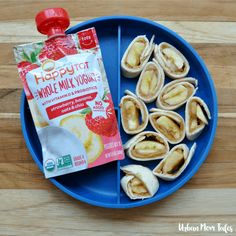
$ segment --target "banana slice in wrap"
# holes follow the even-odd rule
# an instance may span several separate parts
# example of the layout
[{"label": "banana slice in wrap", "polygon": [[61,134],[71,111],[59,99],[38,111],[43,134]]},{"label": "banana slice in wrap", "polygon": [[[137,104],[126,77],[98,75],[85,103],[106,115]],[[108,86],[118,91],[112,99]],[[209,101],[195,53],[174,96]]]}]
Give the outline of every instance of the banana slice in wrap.
[{"label": "banana slice in wrap", "polygon": [[136,134],[144,130],[146,127],[148,123],[148,111],[146,106],[142,100],[140,99],[134,94],[128,90],[124,91],[127,95],[123,96],[120,102],[121,116],[121,120],[124,131],[128,134]]},{"label": "banana slice in wrap", "polygon": [[155,130],[156,132],[160,132],[167,140],[169,143],[174,144],[180,143],[184,138],[185,136],[185,124],[184,120],[181,115],[180,116],[177,112],[171,111],[167,111],[159,109],[153,108],[151,109],[150,110],[149,119],[152,126]]},{"label": "banana slice in wrap", "polygon": [[203,130],[208,124],[208,119],[209,121],[211,119],[211,115],[208,107],[204,101],[201,98],[197,97],[191,97],[187,102],[185,110],[186,135],[189,140],[194,140],[201,134]]},{"label": "banana slice in wrap", "polygon": [[154,57],[162,67],[166,74],[172,79],[177,79],[185,77],[188,73],[190,69],[190,67],[189,63],[182,53],[172,45],[166,42],[163,42],[158,45],[156,43],[154,50]]},{"label": "banana slice in wrap", "polygon": [[146,103],[150,103],[154,101],[157,97],[164,84],[165,78],[165,76],[163,70],[160,66],[155,59],[152,61],[147,63],[144,67],[140,75],[138,82],[136,86],[136,95]]},{"label": "banana slice in wrap", "polygon": [[149,198],[155,195],[156,192],[158,191],[159,185],[158,179],[153,174],[151,170],[146,167],[140,165],[136,165],[132,164],[134,165],[129,165],[121,167],[121,170],[126,174],[121,180],[121,185],[124,191],[130,199],[134,200],[137,199],[144,199]]},{"label": "banana slice in wrap", "polygon": [[123,75],[128,78],[133,78],[138,76],[141,72],[144,66],[145,66],[149,59],[153,51],[154,47],[154,42],[153,44],[154,38],[154,34],[149,42],[148,38],[144,35],[140,35],[140,36],[135,37],[129,45],[124,54],[121,61],[121,70]]},{"label": "banana slice in wrap", "polygon": [[132,159],[140,161],[149,161],[153,160],[162,159],[166,156],[169,151],[169,145],[166,139],[162,134],[151,131],[145,131],[136,135],[129,140],[123,145],[125,151],[126,149],[126,154]]},{"label": "banana slice in wrap", "polygon": [[196,143],[194,143],[191,148],[190,151],[186,144],[181,144],[174,146],[162,161],[154,168],[153,173],[155,175],[159,178],[160,178],[167,181],[172,181],[179,177],[187,167],[189,164],[193,156],[196,149]]},{"label": "banana slice in wrap", "polygon": [[198,81],[194,78],[190,77],[186,77],[186,78],[175,80],[165,85],[160,92],[158,97],[156,101],[156,106],[161,109],[168,110],[174,110],[178,108],[187,102],[187,100],[195,94],[198,88],[197,89]]}]

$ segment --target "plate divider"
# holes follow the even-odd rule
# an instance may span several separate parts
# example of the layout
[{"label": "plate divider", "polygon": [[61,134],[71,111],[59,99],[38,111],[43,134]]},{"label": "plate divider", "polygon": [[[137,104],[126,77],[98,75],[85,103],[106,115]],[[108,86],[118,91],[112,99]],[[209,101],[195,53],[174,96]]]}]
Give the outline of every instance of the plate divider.
[{"label": "plate divider", "polygon": [[[117,100],[118,98],[117,104],[121,103],[120,102],[121,94],[120,88],[121,78],[120,70],[121,52],[121,27],[119,24],[117,30],[118,39],[117,42],[118,45],[117,50],[118,48],[117,55],[117,61],[118,65],[117,76],[117,91],[118,95]],[[117,202],[119,205],[120,201],[120,160],[118,160],[117,163]],[[119,105],[118,106],[117,114],[118,124],[119,129],[120,131],[121,123],[120,116],[120,112]]]}]

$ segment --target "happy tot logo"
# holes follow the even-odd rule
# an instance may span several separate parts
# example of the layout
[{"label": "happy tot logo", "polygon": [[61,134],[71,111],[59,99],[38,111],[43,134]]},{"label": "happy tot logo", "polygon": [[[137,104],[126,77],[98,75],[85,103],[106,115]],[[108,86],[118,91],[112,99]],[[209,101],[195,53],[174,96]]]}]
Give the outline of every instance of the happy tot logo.
[{"label": "happy tot logo", "polygon": [[[50,59],[42,63],[40,72],[34,73],[34,77],[36,84],[38,84],[47,81],[53,81],[62,79],[67,77],[70,76],[83,72],[89,69],[89,62],[87,61],[79,62],[74,64],[70,64],[64,67],[61,67],[57,68],[56,62]],[[81,76],[81,74],[79,74],[79,78],[76,79],[79,80]],[[94,80],[91,76],[90,77],[88,80],[90,79]],[[85,76],[87,76],[86,73]]]},{"label": "happy tot logo", "polygon": [[47,72],[48,72],[52,71],[55,67],[55,62],[54,61],[49,59],[50,60],[45,60],[47,61],[43,62],[42,67],[43,70]]}]

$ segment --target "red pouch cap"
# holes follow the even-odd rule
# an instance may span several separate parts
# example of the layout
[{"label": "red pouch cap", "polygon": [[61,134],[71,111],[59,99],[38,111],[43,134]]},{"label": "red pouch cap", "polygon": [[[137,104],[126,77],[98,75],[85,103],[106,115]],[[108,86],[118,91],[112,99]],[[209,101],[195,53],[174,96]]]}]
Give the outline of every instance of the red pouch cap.
[{"label": "red pouch cap", "polygon": [[65,9],[61,8],[48,8],[38,13],[35,18],[37,29],[39,32],[48,36],[48,38],[59,35],[65,35],[65,31],[68,27],[70,23],[69,16]]}]

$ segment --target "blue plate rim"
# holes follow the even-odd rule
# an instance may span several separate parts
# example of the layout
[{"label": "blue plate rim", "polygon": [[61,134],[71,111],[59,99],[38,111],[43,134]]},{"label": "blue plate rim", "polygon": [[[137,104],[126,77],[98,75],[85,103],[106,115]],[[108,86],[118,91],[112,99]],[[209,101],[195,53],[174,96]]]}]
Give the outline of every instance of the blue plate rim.
[{"label": "blue plate rim", "polygon": [[[98,22],[105,21],[119,20],[122,21],[128,20],[133,21],[137,21],[149,24],[154,26],[160,28],[179,40],[197,59],[201,66],[208,79],[211,90],[213,101],[213,112],[212,117],[213,123],[212,127],[209,141],[202,155],[197,164],[186,176],[183,180],[179,182],[172,188],[161,195],[161,196],[157,194],[155,197],[147,199],[143,201],[136,201],[129,203],[122,204],[120,203],[106,203],[92,200],[76,194],[65,187],[61,184],[54,178],[48,179],[61,190],[72,197],[83,202],[96,206],[108,208],[130,208],[142,206],[161,200],[174,193],[192,178],[194,174],[198,171],[200,167],[205,160],[208,154],[211,149],[214,139],[216,131],[218,118],[218,107],[216,91],[214,85],[214,83],[208,70],[202,58],[198,54],[194,48],[185,40],[175,32],[160,24],[144,18],[133,16],[118,15],[120,16],[107,16],[95,18],[78,24],[72,27],[65,32],[70,33],[76,30],[81,27]],[[36,163],[43,173],[43,167],[36,155],[36,154],[32,147],[27,133],[24,110],[26,101],[24,90],[21,97],[20,112],[21,123],[23,135],[28,149],[33,159]]]}]

